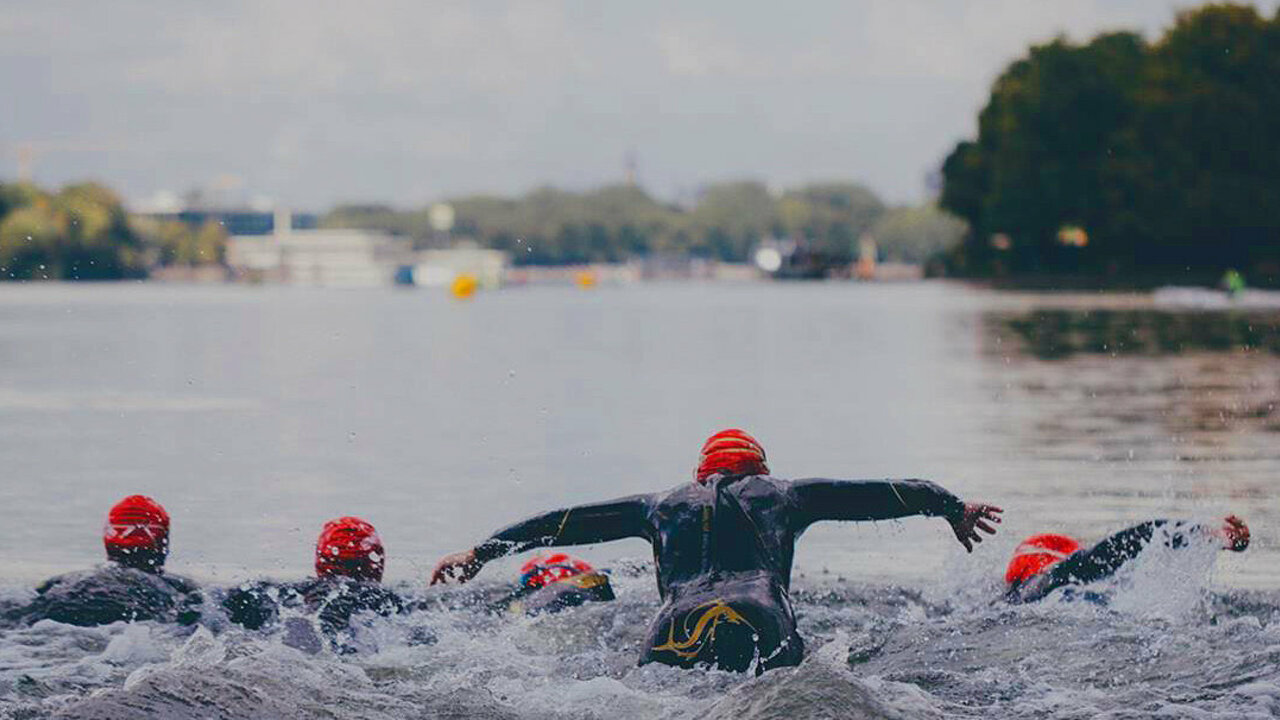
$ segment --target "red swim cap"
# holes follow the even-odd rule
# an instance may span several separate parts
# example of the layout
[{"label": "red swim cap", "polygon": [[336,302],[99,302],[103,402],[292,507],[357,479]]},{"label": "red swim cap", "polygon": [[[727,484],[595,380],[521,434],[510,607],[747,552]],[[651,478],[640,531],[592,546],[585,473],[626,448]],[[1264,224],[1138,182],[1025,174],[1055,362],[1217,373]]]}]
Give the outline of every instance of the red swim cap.
[{"label": "red swim cap", "polygon": [[564,553],[540,553],[527,561],[521,568],[521,585],[527,589],[537,589],[566,578],[582,574],[594,572],[594,568],[588,563]]},{"label": "red swim cap", "polygon": [[164,508],[151,498],[141,495],[133,495],[123,499],[110,509],[103,533],[103,539],[108,559],[126,566],[147,570],[155,570],[162,566],[168,553],[170,519]]},{"label": "red swim cap", "polygon": [[709,477],[716,474],[731,475],[764,475],[769,473],[764,449],[752,436],[739,429],[726,429],[712,435],[703,445],[695,475],[696,482],[704,482]]},{"label": "red swim cap", "polygon": [[379,536],[373,526],[360,518],[347,516],[331,520],[325,524],[317,542],[315,556],[315,568],[318,576],[344,576],[359,580],[380,582],[383,574],[385,559],[385,552]]},{"label": "red swim cap", "polygon": [[1059,534],[1038,534],[1026,538],[1017,548],[1007,568],[1005,577],[1006,583],[1011,584],[1023,582],[1043,571],[1080,549],[1080,542],[1068,536]]}]

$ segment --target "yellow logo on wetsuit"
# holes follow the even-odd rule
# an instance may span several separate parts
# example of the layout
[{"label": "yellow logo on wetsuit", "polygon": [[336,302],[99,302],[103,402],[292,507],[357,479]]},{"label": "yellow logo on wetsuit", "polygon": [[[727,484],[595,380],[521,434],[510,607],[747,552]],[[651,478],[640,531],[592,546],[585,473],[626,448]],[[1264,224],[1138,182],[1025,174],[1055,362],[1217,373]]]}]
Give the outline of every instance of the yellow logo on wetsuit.
[{"label": "yellow logo on wetsuit", "polygon": [[[676,619],[672,618],[666,643],[654,646],[653,650],[670,652],[683,659],[693,658],[698,656],[706,642],[714,639],[717,627],[724,622],[744,625],[756,632],[755,628],[737,611],[722,600],[718,599],[696,607],[683,617],[682,629],[685,639],[680,641],[675,640]],[[697,617],[690,628],[691,619]]]},{"label": "yellow logo on wetsuit", "polygon": [[556,582],[562,582],[583,589],[590,589],[608,584],[608,578],[602,573],[590,573],[561,579]]}]

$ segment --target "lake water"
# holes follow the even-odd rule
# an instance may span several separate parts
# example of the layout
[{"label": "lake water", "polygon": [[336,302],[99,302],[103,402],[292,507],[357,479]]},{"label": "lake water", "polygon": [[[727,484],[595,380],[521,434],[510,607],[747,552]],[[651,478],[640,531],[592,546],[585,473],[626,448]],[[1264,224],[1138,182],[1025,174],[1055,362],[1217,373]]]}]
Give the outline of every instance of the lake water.
[{"label": "lake water", "polygon": [[[408,593],[455,599],[460,591],[425,590],[422,581],[439,554],[472,545],[498,527],[539,510],[687,483],[703,437],[724,426],[746,427],[764,443],[778,477],[928,477],[966,498],[994,502],[1007,509],[1002,533],[967,557],[939,520],[820,525],[806,534],[797,551],[797,606],[812,655],[804,667],[751,680],[709,672],[632,667],[641,633],[657,602],[651,576],[619,572],[620,602],[563,617],[511,623],[464,610],[420,614],[442,641],[428,647],[397,641],[407,628],[394,622],[358,660],[311,656],[233,631],[196,634],[143,624],[86,630],[41,625],[0,638],[0,712],[110,718],[124,706],[160,717],[274,717],[271,703],[245,701],[245,688],[276,687],[284,705],[307,717],[308,701],[339,717],[690,717],[863,712],[873,717],[1048,717],[1245,716],[1280,712],[1280,565],[1274,531],[1280,521],[1280,355],[1273,353],[1274,317],[1159,310],[1144,297],[1000,295],[953,284],[876,285],[743,283],[508,289],[458,303],[435,291],[119,285],[0,285],[0,496],[9,521],[0,524],[0,587],[17,599],[42,577],[98,562],[105,509],[125,494],[144,492],[164,502],[173,519],[171,570],[213,584],[309,574],[314,538],[327,517],[356,513],[376,524],[388,550],[387,578]],[[1248,552],[1150,559],[1117,608],[1010,609],[991,603],[1013,545],[1031,532],[1065,531],[1089,541],[1148,517],[1218,518],[1230,510],[1250,521],[1255,542]],[[644,542],[627,541],[580,550],[592,562],[624,568],[649,556]],[[514,581],[514,558],[485,568],[481,589]]]}]

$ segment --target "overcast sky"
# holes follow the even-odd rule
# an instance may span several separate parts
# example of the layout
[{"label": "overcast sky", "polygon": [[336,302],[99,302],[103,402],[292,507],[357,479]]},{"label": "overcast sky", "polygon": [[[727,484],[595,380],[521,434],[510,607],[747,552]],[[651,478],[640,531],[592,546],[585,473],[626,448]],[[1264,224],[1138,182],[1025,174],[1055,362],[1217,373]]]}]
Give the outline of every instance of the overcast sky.
[{"label": "overcast sky", "polygon": [[[859,179],[893,203],[920,200],[926,178],[958,139],[971,135],[993,78],[1030,44],[1062,33],[1079,40],[1106,29],[1137,29],[1154,38],[1187,3],[1164,0],[850,0],[799,3],[689,2],[335,2],[308,0],[296,2],[19,2],[0,0],[0,179],[17,175],[19,143],[36,142],[35,180],[52,186],[83,177],[103,180],[133,200],[212,183],[319,211],[338,201],[381,201],[409,207],[463,192],[519,193],[544,183],[577,190],[621,179],[627,152],[634,149],[642,185],[663,199],[688,197],[707,181],[752,177],[782,187],[820,179]],[[1277,0],[1263,0],[1259,5],[1272,14]]]}]

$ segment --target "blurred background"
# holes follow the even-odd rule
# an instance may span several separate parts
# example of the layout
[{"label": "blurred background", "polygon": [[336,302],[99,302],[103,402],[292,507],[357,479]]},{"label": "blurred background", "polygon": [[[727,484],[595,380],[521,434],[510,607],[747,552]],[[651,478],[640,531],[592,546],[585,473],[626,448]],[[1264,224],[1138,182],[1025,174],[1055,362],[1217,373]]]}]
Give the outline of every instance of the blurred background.
[{"label": "blurred background", "polygon": [[[1156,1],[1051,3],[979,1],[818,3],[785,12],[724,3],[605,6],[587,3],[353,4],[6,3],[0,35],[0,495],[26,522],[0,527],[0,544],[30,548],[4,572],[22,582],[95,560],[102,513],[120,495],[152,493],[175,512],[174,565],[198,576],[305,575],[317,528],[329,515],[362,514],[384,531],[391,577],[419,579],[435,558],[531,511],[686,482],[702,437],[725,425],[742,425],[762,437],[780,475],[923,476],[1009,508],[1010,524],[979,571],[994,574],[1021,533],[1050,529],[1096,537],[1133,519],[1239,512],[1255,523],[1255,551],[1222,563],[1227,585],[1280,587],[1274,567],[1280,336],[1280,23],[1275,2],[1205,5]],[[798,559],[801,570],[920,580],[955,558],[943,527],[910,524],[815,530]],[[648,552],[640,542],[586,551],[605,561]]]}]

